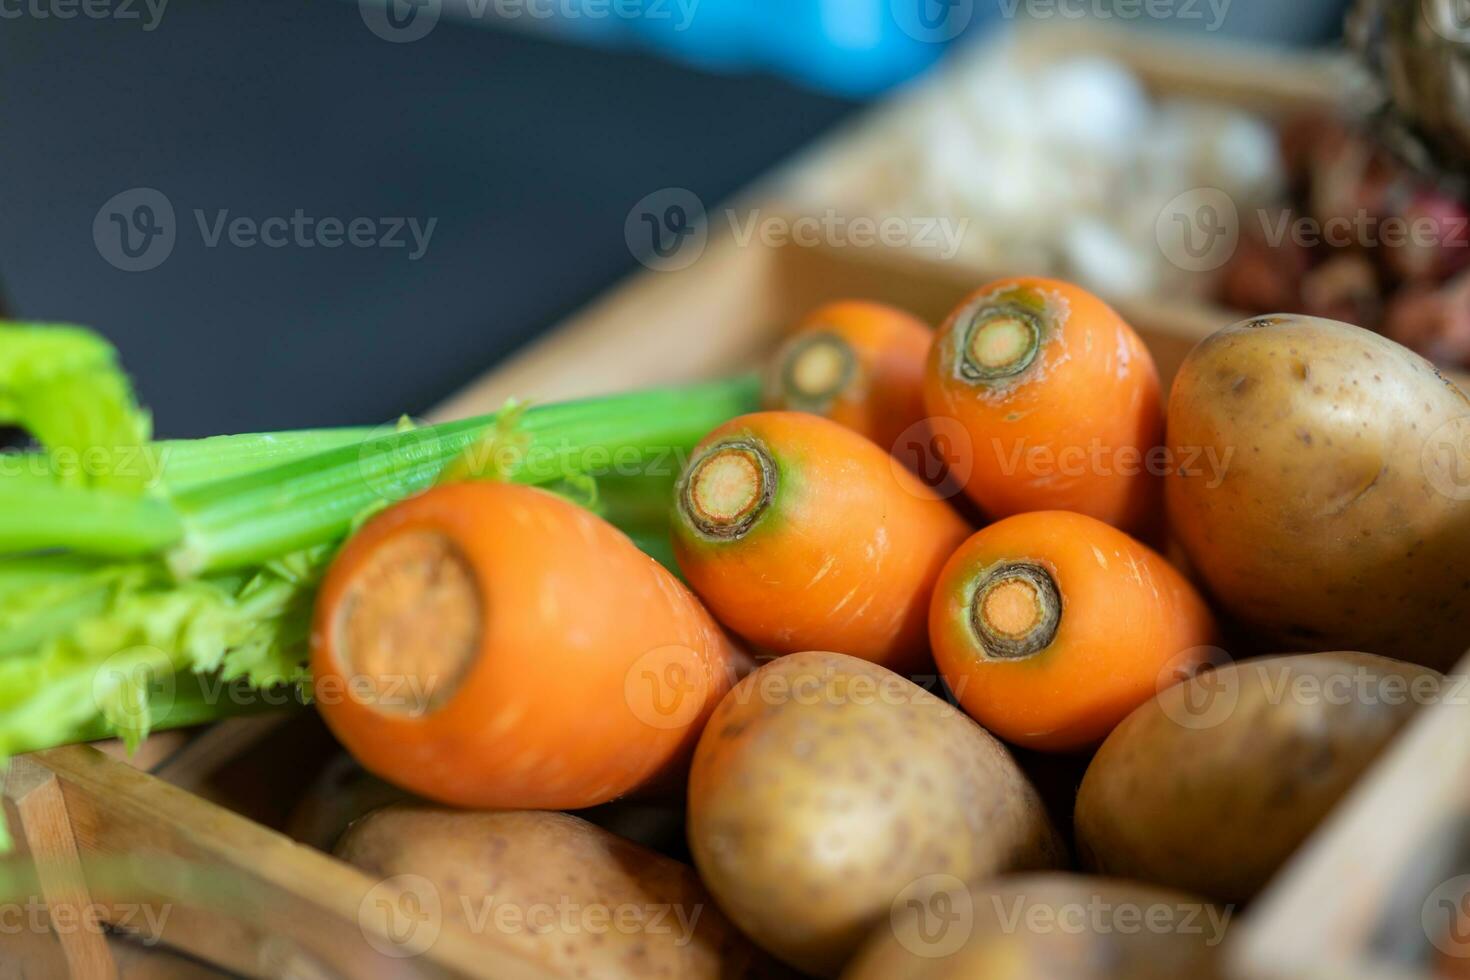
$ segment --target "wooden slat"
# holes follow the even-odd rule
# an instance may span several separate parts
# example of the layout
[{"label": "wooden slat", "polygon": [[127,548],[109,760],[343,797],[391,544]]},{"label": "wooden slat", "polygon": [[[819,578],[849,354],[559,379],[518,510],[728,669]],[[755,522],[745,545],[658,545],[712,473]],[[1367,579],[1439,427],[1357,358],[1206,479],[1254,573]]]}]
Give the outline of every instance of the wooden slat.
[{"label": "wooden slat", "polygon": [[[473,936],[444,922],[431,948],[416,957],[400,958],[384,955],[370,944],[371,938],[392,949],[392,942],[371,918],[359,915],[377,882],[356,869],[108,757],[85,745],[39,752],[34,758],[58,776],[93,893],[133,902],[146,901],[168,909],[160,934],[165,944],[247,976],[493,977],[508,980],[546,980],[550,975],[539,966],[498,945],[493,935]],[[132,856],[135,863],[120,867],[119,856]]]},{"label": "wooden slat", "polygon": [[[1340,980],[1371,980],[1424,975],[1411,963],[1387,962],[1376,942],[1385,926],[1408,929],[1410,939],[1429,944],[1429,937],[1412,934],[1421,928],[1420,903],[1440,882],[1467,872],[1453,862],[1470,843],[1463,836],[1470,822],[1470,682],[1453,688],[1455,695],[1424,711],[1254,906],[1229,953],[1237,975],[1264,980],[1319,977]],[[1460,676],[1470,674],[1469,658],[1460,666]]]},{"label": "wooden slat", "polygon": [[53,771],[26,758],[13,760],[6,776],[5,795],[14,805],[18,823],[16,829],[24,838],[55,935],[61,948],[65,964],[72,976],[98,980],[116,980],[116,965],[109,951],[86,886],[76,844],[58,778]]}]

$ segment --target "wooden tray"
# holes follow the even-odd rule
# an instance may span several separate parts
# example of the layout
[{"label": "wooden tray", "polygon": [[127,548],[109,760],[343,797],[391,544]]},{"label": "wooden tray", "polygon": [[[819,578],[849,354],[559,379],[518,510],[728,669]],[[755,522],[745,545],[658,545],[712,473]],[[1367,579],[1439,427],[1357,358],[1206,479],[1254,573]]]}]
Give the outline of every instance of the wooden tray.
[{"label": "wooden tray", "polygon": [[[91,746],[68,747],[17,759],[5,786],[5,808],[23,852],[41,860],[37,892],[58,924],[90,913],[126,932],[136,929],[137,896],[108,895],[107,864],[129,856],[151,870],[145,902],[173,909],[158,933],[164,945],[246,977],[465,976],[538,979],[549,975],[488,935],[475,937],[445,926],[429,950],[409,959],[384,954],[384,930],[363,903],[385,896],[371,877],[281,833],[287,807],[333,751],[304,717],[247,719],[218,725],[197,737],[169,732],[151,739],[131,764]],[[680,273],[643,272],[441,408],[440,419],[493,410],[509,396],[549,400],[727,373],[757,362],[791,321],[823,300],[854,296],[888,300],[935,320],[978,282],[977,272],[887,250],[745,246],[718,234],[695,264]],[[1470,813],[1470,709],[1445,707],[1426,712],[1404,743],[1266,903],[1234,960],[1246,976],[1274,976],[1342,961],[1367,975],[1372,931],[1382,923],[1411,858],[1425,857],[1424,836],[1452,813]],[[1281,104],[1302,97],[1298,71],[1271,72],[1152,43],[1116,52],[1155,82],[1242,101]],[[1151,346],[1166,383],[1196,340],[1235,318],[1228,312],[1182,303],[1141,302],[1119,307]],[[97,930],[73,927],[25,937],[31,959],[85,977],[164,975],[156,966],[136,968]],[[837,136],[760,187],[747,200],[780,211],[838,161],[861,150],[881,118]],[[1297,947],[1317,958],[1288,956]]]}]

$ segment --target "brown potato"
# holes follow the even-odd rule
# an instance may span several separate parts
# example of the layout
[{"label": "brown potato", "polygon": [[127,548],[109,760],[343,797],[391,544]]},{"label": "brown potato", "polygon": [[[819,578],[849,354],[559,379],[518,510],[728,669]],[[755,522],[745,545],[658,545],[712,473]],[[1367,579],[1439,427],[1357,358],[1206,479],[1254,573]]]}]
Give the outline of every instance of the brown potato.
[{"label": "brown potato", "polygon": [[415,896],[420,907],[437,907],[443,919],[515,951],[561,975],[606,978],[726,978],[770,975],[771,963],[733,928],[704,891],[692,869],[564,813],[527,811],[472,812],[452,810],[426,804],[395,804],[353,823],[336,850],[340,857],[385,880],[408,875],[411,887],[431,894]]},{"label": "brown potato", "polygon": [[1279,649],[1364,649],[1446,670],[1470,647],[1470,400],[1423,359],[1381,336],[1344,324],[1306,317],[1278,316],[1250,320],[1215,333],[1189,354],[1174,384],[1168,410],[1168,439],[1175,470],[1165,482],[1170,523],[1209,590],[1229,612]]},{"label": "brown potato", "polygon": [[1000,743],[954,707],[882,667],[838,653],[798,653],[773,661],[737,685],[719,705],[697,748],[690,781],[689,837],[696,864],[710,890],[735,923],[766,949],[806,972],[835,975],[900,893],[926,894],[932,888],[1005,871],[1057,867],[1062,850],[1036,792]]},{"label": "brown potato", "polygon": [[1314,830],[1417,710],[1442,692],[1444,678],[1432,670],[1367,654],[1323,653],[1240,661],[1171,686],[1133,712],[1107,739],[1088,768],[1077,799],[1074,824],[1080,858],[1098,872],[1185,889],[1222,902],[1243,902],[1255,895]]},{"label": "brown potato", "polygon": [[1215,959],[1231,921],[1231,911],[1183,893],[1134,883],[1069,874],[1054,873],[1000,877],[931,894],[927,899],[896,903],[889,919],[881,924],[843,975],[843,980],[940,980],[963,977],[1011,980],[1203,980],[1216,974]]}]

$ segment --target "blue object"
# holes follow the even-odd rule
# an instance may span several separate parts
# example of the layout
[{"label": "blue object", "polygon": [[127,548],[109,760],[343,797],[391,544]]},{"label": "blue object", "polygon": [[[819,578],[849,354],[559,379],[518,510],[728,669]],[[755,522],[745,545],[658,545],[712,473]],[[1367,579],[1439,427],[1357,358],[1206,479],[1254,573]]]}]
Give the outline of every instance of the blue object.
[{"label": "blue object", "polygon": [[[557,17],[547,22],[565,38],[593,43],[635,44],[699,67],[716,71],[769,70],[809,86],[844,95],[863,96],[878,93],[921,72],[937,60],[953,39],[999,16],[1001,5],[974,0],[515,0],[523,6],[500,6],[501,13],[536,6],[540,17],[557,10]],[[453,9],[452,0],[446,0],[446,12]]]}]

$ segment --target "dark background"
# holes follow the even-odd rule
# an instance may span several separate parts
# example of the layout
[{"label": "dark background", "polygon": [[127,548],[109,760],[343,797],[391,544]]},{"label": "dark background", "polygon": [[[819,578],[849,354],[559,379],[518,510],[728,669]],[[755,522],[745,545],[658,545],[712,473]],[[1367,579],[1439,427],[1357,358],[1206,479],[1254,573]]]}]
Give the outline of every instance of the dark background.
[{"label": "dark background", "polygon": [[[624,239],[624,219],[638,199],[667,186],[687,187],[713,206],[846,114],[854,104],[759,75],[712,75],[644,55],[592,48],[448,21],[412,44],[387,44],[365,29],[356,4],[324,0],[173,0],[153,33],[136,22],[0,20],[0,278],[10,316],[94,325],[116,343],[164,437],[374,422],[424,410],[638,267]],[[426,257],[410,263],[404,249],[204,246],[192,209],[263,219],[272,215],[438,217]],[[160,189],[175,207],[179,237],[169,258],[151,271],[128,273],[111,267],[94,246],[91,223],[104,201],[139,186]]]},{"label": "dark background", "polygon": [[[667,187],[687,188],[711,208],[851,112],[858,103],[756,71],[713,73],[648,54],[594,47],[443,17],[424,39],[397,45],[375,37],[352,0],[171,0],[153,32],[139,20],[15,17],[37,0],[0,0],[11,15],[0,18],[0,308],[19,318],[89,324],[115,341],[164,437],[373,422],[424,411],[638,267],[624,237],[624,221],[639,199]],[[838,91],[871,94],[938,57],[944,45],[913,44],[890,28],[887,48],[866,54],[824,43],[822,26],[846,0],[700,0],[696,31],[640,39],[647,47],[708,65],[763,65]],[[428,253],[412,263],[405,249],[205,246],[194,210],[262,220],[301,211],[312,218],[437,218]],[[178,241],[161,266],[130,274],[107,263],[93,240],[93,219],[114,195],[139,187],[160,190],[174,207]],[[1344,0],[1232,0],[1223,35],[1297,43],[1323,42],[1338,34]],[[999,0],[973,0],[973,35],[996,25]],[[654,23],[625,25],[631,44]],[[853,0],[885,11],[901,0]]]}]

